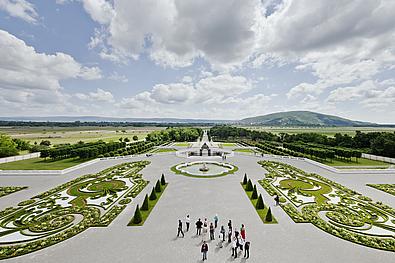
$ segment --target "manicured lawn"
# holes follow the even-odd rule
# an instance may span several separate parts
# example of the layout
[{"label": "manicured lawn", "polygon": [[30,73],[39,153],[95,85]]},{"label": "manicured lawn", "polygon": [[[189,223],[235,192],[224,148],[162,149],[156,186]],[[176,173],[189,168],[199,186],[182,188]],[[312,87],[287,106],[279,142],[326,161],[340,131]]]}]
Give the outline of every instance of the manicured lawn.
[{"label": "manicured lawn", "polygon": [[146,211],[141,210],[141,205],[140,207],[140,211],[142,219],[142,221],[138,224],[133,223],[133,216],[132,218],[128,224],[128,226],[142,226],[147,219],[149,215],[153,209],[168,185],[168,183],[164,184],[166,185],[161,185],[161,187],[162,191],[160,193],[156,193],[157,198],[154,200],[149,200],[148,207],[150,208]]},{"label": "manicured lawn", "polygon": [[362,158],[358,158],[358,162],[355,161],[355,157],[354,159],[353,157],[351,162],[345,160],[337,159],[336,159],[332,161],[321,162],[323,163],[330,166],[387,166],[387,168],[390,164],[385,162],[373,160]]},{"label": "manicured lawn", "polygon": [[234,143],[221,143],[221,146],[224,147],[234,147],[237,145]]},{"label": "manicured lawn", "polygon": [[89,161],[89,159],[85,159],[73,158],[58,160],[52,161],[51,159],[37,158],[30,159],[0,164],[0,170],[61,170],[80,164],[84,162]]},{"label": "manicured lawn", "polygon": [[171,148],[159,148],[157,149],[156,149],[152,152],[155,153],[159,153],[170,152],[174,152],[178,150]]},{"label": "manicured lawn", "polygon": [[186,142],[180,142],[173,144],[178,147],[189,147],[190,145],[190,143]]},{"label": "manicured lawn", "polygon": [[233,151],[238,152],[250,153],[254,153],[254,151],[250,149],[238,148],[237,149],[233,149]]}]

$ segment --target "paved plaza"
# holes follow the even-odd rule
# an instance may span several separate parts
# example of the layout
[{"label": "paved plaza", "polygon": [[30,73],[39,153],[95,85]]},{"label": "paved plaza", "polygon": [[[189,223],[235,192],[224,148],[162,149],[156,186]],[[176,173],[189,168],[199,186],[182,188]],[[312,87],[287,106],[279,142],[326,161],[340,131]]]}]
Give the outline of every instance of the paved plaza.
[{"label": "paved plaza", "polygon": [[[232,219],[235,228],[239,228],[242,223],[246,226],[246,235],[251,244],[250,259],[232,258],[230,246],[226,241],[223,248],[217,247],[218,239],[218,229],[215,236],[217,240],[209,242],[208,262],[314,262],[394,262],[394,252],[383,251],[356,244],[331,235],[310,224],[297,224],[279,207],[274,207],[274,201],[258,183],[258,192],[262,194],[266,204],[270,205],[279,224],[263,224],[240,184],[245,172],[255,184],[264,177],[265,171],[257,162],[261,160],[280,160],[277,158],[259,157],[252,154],[236,153],[225,161],[237,166],[239,170],[234,174],[216,178],[194,178],[176,174],[170,171],[170,167],[186,161],[202,160],[206,157],[182,158],[172,152],[156,154],[148,157],[144,155],[124,159],[104,160],[63,175],[16,175],[8,176],[3,174],[0,178],[0,186],[28,186],[28,189],[0,198],[0,208],[15,206],[22,201],[85,174],[94,173],[120,163],[141,160],[148,160],[152,163],[142,170],[143,178],[151,182],[108,227],[98,228],[92,227],[73,237],[50,247],[15,258],[3,260],[5,262],[31,263],[56,262],[60,263],[79,262],[174,262],[201,262],[201,237],[196,237],[194,223],[199,218],[207,217],[210,222],[217,213],[219,217],[219,226],[226,226],[228,219]],[[366,186],[367,183],[395,183],[395,174],[336,174],[303,160],[281,159],[282,161],[309,172],[314,172],[374,199],[395,208],[395,197],[383,192]],[[139,227],[127,227],[136,205],[142,203],[145,194],[149,192],[163,172],[169,184],[156,206],[143,226]],[[178,218],[184,220],[186,213],[191,215],[191,230],[185,233],[185,238],[176,238]],[[221,161],[221,157],[210,157],[210,159]]]}]

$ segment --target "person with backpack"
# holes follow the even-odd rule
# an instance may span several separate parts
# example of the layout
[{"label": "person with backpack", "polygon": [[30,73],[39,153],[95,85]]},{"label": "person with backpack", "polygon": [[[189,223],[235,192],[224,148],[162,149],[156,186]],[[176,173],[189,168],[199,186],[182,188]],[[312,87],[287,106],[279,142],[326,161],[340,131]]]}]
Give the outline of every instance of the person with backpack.
[{"label": "person with backpack", "polygon": [[203,260],[202,258],[203,262],[205,260],[207,260],[207,255],[208,251],[209,247],[208,249],[208,244],[204,241],[201,248],[201,252],[203,256]]}]

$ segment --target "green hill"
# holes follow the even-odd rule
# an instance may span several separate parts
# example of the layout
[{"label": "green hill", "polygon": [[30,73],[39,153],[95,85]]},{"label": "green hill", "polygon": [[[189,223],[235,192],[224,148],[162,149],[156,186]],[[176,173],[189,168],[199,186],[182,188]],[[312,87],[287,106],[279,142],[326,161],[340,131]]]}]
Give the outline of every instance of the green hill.
[{"label": "green hill", "polygon": [[240,124],[274,126],[333,126],[337,127],[364,126],[370,126],[376,124],[365,122],[355,121],[335,116],[318,113],[314,112],[306,111],[291,111],[287,112],[279,112],[261,116],[246,118],[239,121]]}]

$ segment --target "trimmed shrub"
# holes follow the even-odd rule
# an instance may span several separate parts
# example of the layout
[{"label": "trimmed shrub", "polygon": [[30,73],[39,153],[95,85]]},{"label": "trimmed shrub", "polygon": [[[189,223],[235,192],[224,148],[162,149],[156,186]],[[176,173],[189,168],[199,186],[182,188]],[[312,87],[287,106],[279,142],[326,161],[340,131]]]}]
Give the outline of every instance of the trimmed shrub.
[{"label": "trimmed shrub", "polygon": [[256,209],[264,209],[264,204],[263,199],[261,195],[262,194],[260,194],[257,201],[256,205]]},{"label": "trimmed shrub", "polygon": [[271,208],[269,206],[269,209],[266,215],[265,220],[267,222],[272,222],[273,219],[272,218]]},{"label": "trimmed shrub", "polygon": [[246,191],[253,191],[253,186],[251,180],[249,179],[246,187]]},{"label": "trimmed shrub", "polygon": [[257,188],[255,184],[254,186],[253,193],[252,192],[251,199],[255,199],[254,200],[258,198]]},{"label": "trimmed shrub", "polygon": [[148,195],[146,194],[145,198],[142,205],[141,210],[146,211],[150,208],[149,207]]},{"label": "trimmed shrub", "polygon": [[161,181],[161,185],[163,185],[163,187],[166,183],[165,177],[163,173],[162,172]]},{"label": "trimmed shrub", "polygon": [[151,195],[150,193],[149,200],[156,200],[157,198],[155,190],[155,188],[152,188]]},{"label": "trimmed shrub", "polygon": [[142,218],[141,213],[139,207],[139,205],[137,205],[133,218],[133,222],[134,224],[138,224],[142,222]]},{"label": "trimmed shrub", "polygon": [[248,181],[246,172],[243,179],[243,185],[246,185]]},{"label": "trimmed shrub", "polygon": [[161,191],[161,185],[159,179],[156,183],[155,187],[155,191],[158,193],[162,192]]}]

